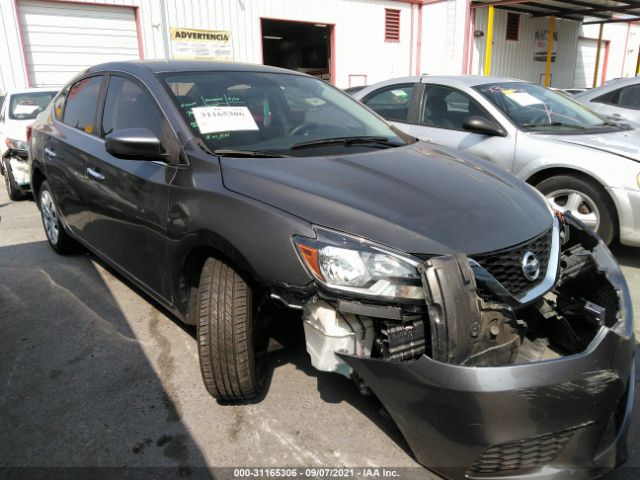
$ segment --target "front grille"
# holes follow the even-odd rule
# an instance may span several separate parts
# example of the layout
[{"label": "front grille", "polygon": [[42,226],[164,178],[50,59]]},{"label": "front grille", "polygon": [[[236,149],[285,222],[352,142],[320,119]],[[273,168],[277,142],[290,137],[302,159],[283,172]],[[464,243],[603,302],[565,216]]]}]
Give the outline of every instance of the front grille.
[{"label": "front grille", "polygon": [[[503,250],[472,256],[476,261],[484,268],[514,296],[519,297],[543,281],[547,269],[551,246],[553,229],[549,228],[548,230],[526,242]],[[540,260],[540,274],[535,281],[530,281],[523,275],[522,264],[523,257],[529,250]]]},{"label": "front grille", "polygon": [[555,433],[497,445],[487,448],[469,469],[469,473],[484,474],[493,474],[507,472],[520,472],[534,469],[546,465],[554,459],[566,445],[578,428],[574,428]]}]

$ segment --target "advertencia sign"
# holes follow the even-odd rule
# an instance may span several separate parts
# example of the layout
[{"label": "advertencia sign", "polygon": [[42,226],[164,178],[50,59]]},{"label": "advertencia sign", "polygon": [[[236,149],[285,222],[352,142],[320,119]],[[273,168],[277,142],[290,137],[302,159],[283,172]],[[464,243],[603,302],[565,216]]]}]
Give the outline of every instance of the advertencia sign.
[{"label": "advertencia sign", "polygon": [[175,59],[195,59],[225,61],[233,61],[233,56],[231,36],[231,31],[207,30],[203,30],[180,28],[173,27],[171,30],[171,39],[172,57]]}]

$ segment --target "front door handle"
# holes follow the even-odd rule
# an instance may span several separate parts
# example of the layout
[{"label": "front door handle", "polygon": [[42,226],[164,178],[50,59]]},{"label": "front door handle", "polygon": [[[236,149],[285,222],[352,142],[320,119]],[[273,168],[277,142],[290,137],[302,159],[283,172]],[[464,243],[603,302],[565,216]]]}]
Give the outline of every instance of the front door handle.
[{"label": "front door handle", "polygon": [[45,147],[44,150],[45,154],[50,157],[53,158],[57,157],[57,155],[54,151],[47,147]]},{"label": "front door handle", "polygon": [[105,176],[103,175],[98,171],[91,168],[87,168],[86,171],[89,177],[97,181],[101,181],[105,180]]}]

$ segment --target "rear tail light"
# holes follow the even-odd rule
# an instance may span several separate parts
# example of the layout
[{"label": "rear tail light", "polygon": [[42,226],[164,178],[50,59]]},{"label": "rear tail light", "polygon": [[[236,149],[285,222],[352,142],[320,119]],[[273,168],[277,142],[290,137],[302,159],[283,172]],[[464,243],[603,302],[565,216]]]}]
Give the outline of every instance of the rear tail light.
[{"label": "rear tail light", "polygon": [[31,139],[32,127],[33,126],[27,126],[26,129],[26,139],[27,143],[29,143]]}]

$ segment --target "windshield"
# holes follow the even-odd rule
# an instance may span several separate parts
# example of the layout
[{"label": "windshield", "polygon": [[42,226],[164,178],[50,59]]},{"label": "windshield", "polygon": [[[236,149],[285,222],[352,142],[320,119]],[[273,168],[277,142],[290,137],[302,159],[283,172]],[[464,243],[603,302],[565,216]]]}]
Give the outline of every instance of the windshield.
[{"label": "windshield", "polygon": [[521,82],[508,82],[502,83],[487,84],[473,87],[489,100],[516,124],[520,129],[528,131],[546,131],[583,130],[596,127],[609,126],[601,117],[564,95],[534,84]]},{"label": "windshield", "polygon": [[347,150],[357,151],[366,148],[380,148],[401,145],[405,143],[389,125],[346,94],[316,78],[289,74],[254,72],[223,72],[190,72],[165,74],[163,78],[182,114],[196,135],[200,137],[211,150],[229,154],[231,150],[247,152],[273,152],[282,155],[310,155],[309,150],[324,148],[344,155]]},{"label": "windshield", "polygon": [[9,118],[16,120],[26,120],[35,119],[37,115],[45,109],[57,92],[53,91],[47,92],[40,91],[38,92],[34,92],[15,94],[10,97],[10,102],[8,110],[9,114]]}]

